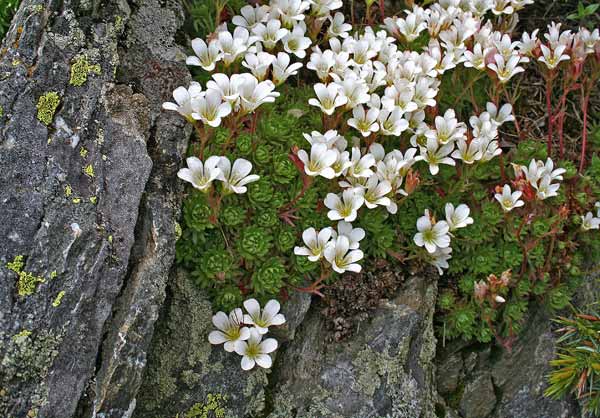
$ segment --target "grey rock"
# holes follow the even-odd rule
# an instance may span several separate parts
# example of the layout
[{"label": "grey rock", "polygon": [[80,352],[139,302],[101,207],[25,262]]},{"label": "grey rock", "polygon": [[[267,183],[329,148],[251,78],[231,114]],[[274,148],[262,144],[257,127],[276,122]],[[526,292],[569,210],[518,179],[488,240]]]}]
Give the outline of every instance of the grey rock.
[{"label": "grey rock", "polygon": [[510,352],[501,352],[499,357],[492,367],[492,375],[494,383],[499,388],[502,395],[496,412],[493,416],[499,418],[509,417],[518,418],[536,417],[543,418],[565,418],[580,417],[581,413],[576,405],[570,400],[554,400],[544,397],[543,393],[547,386],[547,376],[550,370],[549,362],[555,357],[555,346],[550,319],[547,313],[540,309],[534,309],[527,326],[523,333]]},{"label": "grey rock", "polygon": [[470,378],[465,384],[463,395],[460,404],[460,411],[462,416],[466,418],[485,418],[493,411],[496,404],[496,397],[490,373],[484,371]]},{"label": "grey rock", "polygon": [[324,320],[314,308],[297,331],[296,339],[279,354],[275,365],[269,418],[292,417],[301,418],[335,417],[361,418],[376,417],[433,417],[435,395],[432,384],[433,378],[432,360],[435,349],[435,340],[432,328],[432,317],[437,288],[435,280],[422,277],[411,277],[403,287],[398,297],[385,303],[366,320],[358,326],[358,330],[349,340],[338,343],[328,343],[322,332]]},{"label": "grey rock", "polygon": [[[182,123],[174,118],[158,116],[160,96],[155,89],[124,86],[116,71],[125,54],[119,54],[119,45],[127,41],[137,46],[140,24],[131,23],[131,36],[123,30],[145,8],[137,4],[132,16],[130,5],[123,1],[89,2],[24,0],[5,39],[0,60],[0,201],[0,309],[0,416],[15,417],[31,416],[68,418],[80,414],[85,417],[94,401],[105,416],[129,416],[141,375],[145,350],[149,343],[171,263],[179,195],[171,178],[176,170],[187,138]],[[182,18],[179,5],[161,6],[155,1],[151,10],[158,22],[164,13],[170,17],[161,22],[163,50],[151,50],[159,71],[144,75],[147,86],[173,80],[172,72],[162,71],[161,63],[177,69],[185,76],[173,39]],[[17,256],[24,256],[24,271],[40,278],[30,295],[18,295],[18,275],[5,266]],[[48,126],[38,119],[37,101],[48,92],[55,92],[61,100],[56,112],[48,111]],[[79,86],[70,83],[72,65],[83,57],[98,67]],[[135,52],[150,61],[148,50]],[[154,36],[158,33],[147,26],[143,29]],[[120,309],[111,323],[116,306]],[[104,340],[103,355],[99,355]],[[101,391],[111,385],[111,391]]]},{"label": "grey rock", "polygon": [[[241,357],[235,353],[226,353],[221,346],[211,346],[208,341],[208,334],[214,328],[211,322],[213,313],[210,302],[203,291],[183,272],[178,272],[173,275],[167,289],[168,296],[152,342],[145,379],[138,395],[134,418],[158,418],[171,417],[188,410],[195,404],[205,405],[212,396],[223,397],[221,407],[226,417],[231,418],[254,416],[266,407],[266,389],[269,382],[269,371],[257,367],[249,372],[242,372],[240,365]],[[285,305],[283,310],[288,322],[286,328],[279,330],[278,337],[291,342],[296,326],[301,322],[311,302],[308,295],[297,294]]]}]

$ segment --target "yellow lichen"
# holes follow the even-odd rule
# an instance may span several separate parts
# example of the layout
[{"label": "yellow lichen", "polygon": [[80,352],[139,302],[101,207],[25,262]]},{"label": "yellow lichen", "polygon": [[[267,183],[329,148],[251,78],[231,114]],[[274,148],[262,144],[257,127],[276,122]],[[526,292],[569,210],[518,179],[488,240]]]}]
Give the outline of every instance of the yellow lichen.
[{"label": "yellow lichen", "polygon": [[95,196],[91,196],[89,199],[89,200],[92,204],[96,204],[97,202],[97,197]]},{"label": "yellow lichen", "polygon": [[37,104],[37,118],[48,127],[52,123],[56,110],[60,103],[60,98],[57,92],[47,92],[40,97]]},{"label": "yellow lichen", "polygon": [[209,418],[213,416],[217,418],[224,418],[226,413],[224,405],[227,401],[227,396],[219,394],[212,394],[208,393],[205,403],[195,403],[188,411],[183,414],[177,414],[175,418]]},{"label": "yellow lichen", "polygon": [[84,172],[87,176],[92,178],[95,177],[95,173],[92,164],[88,164],[83,170]]},{"label": "yellow lichen", "polygon": [[32,333],[30,330],[24,329],[23,330],[11,337],[13,341],[17,341],[18,339],[25,338],[31,335]]},{"label": "yellow lichen", "polygon": [[54,307],[59,307],[65,294],[65,291],[60,291],[52,303],[53,308]]},{"label": "yellow lichen", "polygon": [[86,158],[88,154],[88,150],[84,147],[81,147],[80,150],[80,155],[82,158]]},{"label": "yellow lichen", "polygon": [[98,75],[101,74],[101,67],[97,64],[93,65],[89,63],[87,56],[81,55],[76,58],[74,63],[71,66],[71,75],[69,83],[74,86],[78,87],[83,85],[87,80],[89,75],[93,73]]},{"label": "yellow lichen", "polygon": [[81,203],[81,198],[73,198],[72,201],[74,204],[78,204]]},{"label": "yellow lichen", "polygon": [[72,194],[72,187],[68,184],[67,184],[64,189],[64,192],[66,197],[70,197]]}]

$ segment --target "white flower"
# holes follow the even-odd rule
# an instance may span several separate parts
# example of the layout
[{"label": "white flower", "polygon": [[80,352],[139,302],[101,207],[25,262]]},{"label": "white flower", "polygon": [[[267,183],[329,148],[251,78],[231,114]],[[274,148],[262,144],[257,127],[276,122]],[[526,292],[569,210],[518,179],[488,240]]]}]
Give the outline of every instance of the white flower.
[{"label": "white flower", "polygon": [[320,17],[327,16],[332,11],[340,8],[343,6],[343,2],[340,0],[308,0],[311,5],[311,12],[316,16]]},{"label": "white flower", "polygon": [[429,165],[429,170],[432,175],[437,175],[439,171],[439,164],[455,165],[455,161],[449,156],[452,152],[454,147],[454,143],[449,143],[441,146],[436,139],[429,137],[427,141],[426,147],[420,147],[420,155],[415,158],[418,161],[426,161]]},{"label": "white flower", "polygon": [[330,69],[334,66],[336,61],[334,52],[331,50],[326,50],[322,53],[320,50],[316,50],[311,54],[310,59],[306,66],[307,68],[316,72],[318,77],[322,81],[326,81],[329,77],[329,73]]},{"label": "white flower", "polygon": [[[339,86],[339,93],[347,98],[346,109],[351,109],[360,104],[363,104],[368,102],[370,98],[369,92],[369,88],[363,79],[357,78],[354,73],[350,73],[350,76],[341,81],[336,81],[335,84]],[[333,78],[339,78],[335,74]]]},{"label": "white flower", "polygon": [[310,38],[304,36],[306,29],[305,24],[302,22],[294,26],[293,30],[286,35],[282,40],[284,46],[284,50],[289,53],[295,55],[301,59],[305,58],[306,54],[306,50],[311,44]]},{"label": "white flower", "polygon": [[262,23],[257,24],[252,30],[253,34],[257,36],[267,50],[273,49],[276,45],[276,43],[289,33],[288,29],[282,28],[281,25],[281,21],[274,19],[270,19],[266,25]]},{"label": "white flower", "polygon": [[445,206],[446,221],[448,225],[451,232],[457,230],[455,229],[463,228],[474,222],[473,218],[469,217],[470,211],[469,207],[465,204],[460,204],[455,209],[453,203],[447,203]]},{"label": "white flower", "polygon": [[522,196],[522,192],[520,191],[511,192],[511,187],[507,184],[503,186],[503,190],[502,194],[496,193],[494,197],[501,205],[504,211],[508,212],[517,207],[520,207],[524,205],[524,202],[519,198]]},{"label": "white flower", "polygon": [[597,211],[597,217],[599,217],[600,219],[600,202],[596,202],[595,205],[595,207]]},{"label": "white flower", "polygon": [[320,83],[314,84],[314,89],[318,99],[312,98],[308,101],[309,104],[320,108],[325,114],[332,115],[336,107],[342,106],[347,103],[347,98],[344,96],[339,94],[339,86],[333,83],[327,85]]},{"label": "white flower", "polygon": [[531,35],[526,32],[523,33],[521,40],[518,44],[519,52],[523,55],[531,56],[533,52],[537,47],[539,42],[537,36],[539,29],[535,29],[531,34]]},{"label": "white flower", "polygon": [[223,99],[228,102],[234,107],[237,103],[239,98],[239,89],[242,84],[245,83],[248,77],[253,78],[251,75],[246,73],[242,74],[233,74],[230,79],[226,74],[217,73],[212,75],[212,80],[207,81],[207,89],[219,91]]},{"label": "white flower", "polygon": [[489,68],[497,74],[498,78],[501,83],[505,83],[510,80],[513,76],[517,74],[525,71],[523,67],[518,66],[520,60],[520,56],[512,55],[507,62],[501,54],[495,54],[494,57],[494,62],[488,64],[488,68]]},{"label": "white flower", "polygon": [[415,13],[409,13],[406,18],[400,18],[396,20],[399,32],[403,35],[407,42],[412,42],[418,38],[421,32],[427,28],[426,22]]},{"label": "white flower", "polygon": [[351,164],[348,168],[346,175],[350,177],[359,178],[368,178],[372,176],[374,172],[370,169],[375,165],[375,158],[372,154],[368,153],[363,156],[361,156],[360,148],[356,147],[352,148]]},{"label": "white flower", "polygon": [[222,173],[220,179],[224,184],[224,190],[238,194],[246,193],[247,189],[246,184],[257,181],[260,177],[254,174],[249,176],[249,174],[252,169],[252,163],[242,158],[236,159],[232,167],[228,157],[221,157],[218,166]]},{"label": "white flower", "polygon": [[337,227],[337,233],[334,229],[332,233],[332,238],[336,240],[338,236],[344,236],[348,238],[349,242],[349,249],[354,250],[359,248],[360,242],[366,236],[364,229],[360,228],[354,228],[351,223],[343,221],[339,221]]},{"label": "white flower", "polygon": [[324,201],[325,206],[329,209],[327,216],[331,220],[344,220],[348,222],[353,222],[356,218],[358,209],[364,204],[364,198],[361,192],[356,189],[345,189],[342,194],[342,198],[333,193],[328,193]]},{"label": "white flower", "polygon": [[581,226],[583,230],[600,229],[600,218],[594,216],[592,212],[587,212],[586,216],[581,216],[582,222],[582,226]]},{"label": "white flower", "polygon": [[446,248],[450,246],[449,226],[446,221],[439,221],[434,224],[428,210],[425,210],[425,215],[417,219],[417,228],[419,232],[414,237],[414,243],[420,247],[424,246],[429,253],[435,253],[437,248]]},{"label": "white flower", "polygon": [[444,272],[443,269],[447,269],[449,266],[448,261],[451,257],[452,249],[450,246],[445,248],[437,248],[433,253],[427,254],[429,255],[428,259],[429,263],[437,268],[439,275],[443,275]]},{"label": "white flower", "polygon": [[263,23],[268,20],[269,6],[261,6],[257,5],[254,7],[250,5],[246,5],[240,9],[241,16],[237,15],[232,18],[232,23],[237,26],[241,26],[246,28],[250,30],[259,23]]},{"label": "white flower", "polygon": [[280,305],[278,301],[273,299],[269,300],[262,311],[261,310],[259,302],[254,298],[244,301],[243,305],[248,313],[244,315],[244,323],[247,325],[254,325],[255,329],[261,334],[267,334],[269,326],[278,326],[285,323],[285,318],[283,314],[279,313],[280,309]]},{"label": "white flower", "polygon": [[324,254],[325,258],[332,266],[333,270],[339,273],[343,273],[346,271],[356,272],[357,273],[361,271],[361,266],[355,262],[360,261],[364,256],[362,250],[350,250],[350,240],[345,236],[341,235],[336,238],[334,243],[326,247]]},{"label": "white flower", "polygon": [[272,365],[272,360],[269,354],[276,350],[278,346],[276,339],[268,338],[261,342],[263,336],[255,329],[250,329],[250,338],[246,341],[237,341],[235,344],[235,352],[242,356],[241,364],[242,370],[251,370],[256,364],[263,368],[270,368]]},{"label": "white flower", "polygon": [[427,138],[436,138],[440,145],[447,144],[454,141],[464,139],[466,138],[465,134],[467,129],[463,122],[459,123],[456,117],[453,109],[448,109],[443,116],[435,116],[435,123],[436,129],[428,131],[425,134]]},{"label": "white flower", "polygon": [[499,126],[507,122],[514,121],[515,119],[512,113],[512,105],[509,103],[502,105],[499,110],[497,108],[495,104],[489,101],[486,105],[486,110],[490,117],[490,121]]},{"label": "white flower", "polygon": [[559,45],[554,49],[552,50],[545,45],[541,43],[540,47],[543,55],[538,58],[539,61],[545,63],[546,67],[551,70],[555,69],[562,61],[566,61],[570,59],[569,55],[563,53],[567,47],[564,45]]},{"label": "white flower", "polygon": [[481,44],[477,43],[474,47],[472,52],[467,50],[464,54],[465,59],[464,66],[468,68],[470,67],[479,70],[485,70],[486,66],[485,58],[490,52],[492,48],[483,48]]},{"label": "white flower", "polygon": [[278,86],[284,82],[291,76],[297,74],[299,69],[302,67],[303,63],[294,63],[290,65],[290,56],[284,52],[279,52],[276,59],[272,62],[273,68],[272,73],[273,83]]},{"label": "white flower", "polygon": [[173,93],[173,97],[176,103],[166,102],[162,105],[163,109],[176,111],[181,115],[185,117],[188,121],[193,122],[192,114],[194,113],[192,100],[202,97],[204,93],[200,84],[196,82],[191,82],[189,89],[182,87],[176,88]]},{"label": "white flower", "polygon": [[191,56],[187,57],[186,62],[187,65],[203,67],[202,68],[207,71],[213,71],[217,62],[222,58],[222,54],[220,50],[219,43],[216,41],[212,41],[207,45],[204,40],[197,38],[192,41],[192,48],[196,56]]},{"label": "white flower", "polygon": [[346,38],[349,36],[348,32],[352,30],[352,25],[344,22],[344,15],[340,12],[336,12],[334,16],[328,18],[330,25],[328,29],[328,35],[333,38],[338,37],[342,38]]},{"label": "white flower", "polygon": [[260,81],[264,80],[266,76],[268,70],[270,66],[275,59],[274,56],[266,52],[258,52],[257,54],[251,53],[245,54],[244,61],[242,61],[242,65],[250,70],[253,75]]},{"label": "white flower", "polygon": [[264,103],[271,103],[275,101],[275,98],[279,97],[280,93],[275,91],[274,92],[275,86],[273,82],[269,80],[258,82],[257,78],[252,77],[246,80],[240,87],[241,108],[246,113],[252,113],[257,108]]},{"label": "white flower", "polygon": [[319,175],[328,179],[331,179],[335,177],[335,171],[331,166],[335,163],[338,157],[338,151],[331,149],[329,149],[327,145],[322,143],[315,143],[311,148],[310,159],[306,150],[298,150],[298,158],[304,163],[304,169],[306,174],[313,177]]},{"label": "white flower", "polygon": [[372,175],[368,180],[366,186],[367,188],[364,194],[364,203],[367,208],[372,209],[378,206],[390,207],[391,201],[386,195],[391,192],[392,188],[391,184],[385,180],[380,180],[377,175]]},{"label": "white flower", "polygon": [[232,109],[230,102],[223,102],[221,92],[216,90],[209,89],[204,96],[192,100],[192,105],[194,109],[192,117],[197,120],[201,120],[203,123],[215,128],[221,124],[221,119],[231,113]]},{"label": "white flower", "polygon": [[233,34],[225,30],[218,32],[217,37],[219,45],[223,54],[223,60],[225,65],[229,65],[235,61],[238,57],[246,51],[251,43],[254,43],[255,39],[256,38],[250,37],[248,30],[245,28],[240,26],[235,29]]},{"label": "white flower", "polygon": [[336,142],[340,141],[345,140],[342,136],[340,136],[336,130],[328,130],[325,134],[321,134],[321,133],[317,131],[313,131],[309,134],[304,133],[303,136],[311,145],[315,144],[320,143],[326,144],[330,148],[335,146]]},{"label": "white flower", "polygon": [[334,234],[333,228],[328,227],[317,232],[313,227],[304,230],[302,236],[305,246],[303,247],[296,246],[294,249],[294,254],[302,256],[307,256],[308,260],[314,262],[318,261],[323,256],[323,252],[330,239]]},{"label": "white flower", "polygon": [[551,184],[552,178],[548,175],[544,175],[540,181],[537,185],[532,185],[537,189],[536,196],[539,200],[544,200],[550,197],[558,196],[557,192],[561,184],[557,183]]},{"label": "white flower", "polygon": [[188,167],[180,169],[176,175],[183,180],[191,183],[193,187],[200,190],[204,190],[208,189],[213,181],[221,176],[221,171],[217,166],[221,158],[217,156],[210,156],[203,165],[202,161],[195,157],[188,157],[186,160]]},{"label": "white flower", "polygon": [[239,308],[232,310],[228,317],[224,312],[218,311],[212,318],[213,325],[219,330],[210,332],[208,339],[211,344],[216,345],[224,343],[224,349],[228,352],[233,352],[235,348],[235,344],[239,341],[247,340],[250,336],[251,333],[248,327],[242,327],[243,321],[243,314],[242,309]]},{"label": "white flower", "polygon": [[380,128],[381,134],[388,136],[400,136],[403,131],[407,130],[409,125],[407,120],[403,118],[403,112],[398,108],[396,108],[391,112],[385,109],[381,110],[378,117],[378,121]]},{"label": "white flower", "polygon": [[482,159],[483,155],[483,151],[481,147],[481,143],[477,140],[473,140],[469,143],[465,140],[460,140],[456,142],[457,148],[451,155],[453,158],[462,160],[466,164],[472,164],[476,161]]},{"label": "white flower", "polygon": [[379,114],[378,109],[374,108],[370,108],[366,113],[363,106],[355,106],[352,112],[353,117],[348,120],[348,125],[353,127],[361,133],[364,138],[379,130],[379,126],[377,122],[377,118]]},{"label": "white flower", "polygon": [[310,2],[303,0],[278,0],[273,3],[279,13],[279,17],[285,26],[288,27],[297,22],[304,20],[305,16],[304,15],[305,11],[310,7]]}]

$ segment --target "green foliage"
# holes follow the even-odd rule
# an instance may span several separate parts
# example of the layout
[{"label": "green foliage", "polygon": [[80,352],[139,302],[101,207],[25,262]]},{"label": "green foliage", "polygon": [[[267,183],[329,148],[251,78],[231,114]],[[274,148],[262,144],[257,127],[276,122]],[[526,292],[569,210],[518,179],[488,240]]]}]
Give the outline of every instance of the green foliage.
[{"label": "green foliage", "polygon": [[12,19],[18,8],[21,0],[0,0],[0,40],[1,42],[10,26]]},{"label": "green foliage", "polygon": [[577,7],[577,11],[566,16],[568,19],[573,20],[580,21],[591,16],[594,16],[597,11],[600,7],[600,3],[594,3],[586,5],[580,1]]},{"label": "green foliage", "polygon": [[572,318],[559,317],[555,322],[561,327],[557,332],[562,335],[557,339],[557,359],[551,361],[553,369],[549,376],[550,385],[544,394],[554,399],[559,399],[572,393],[583,402],[585,412],[594,416],[600,416],[600,317],[597,313],[587,314],[575,313]]}]

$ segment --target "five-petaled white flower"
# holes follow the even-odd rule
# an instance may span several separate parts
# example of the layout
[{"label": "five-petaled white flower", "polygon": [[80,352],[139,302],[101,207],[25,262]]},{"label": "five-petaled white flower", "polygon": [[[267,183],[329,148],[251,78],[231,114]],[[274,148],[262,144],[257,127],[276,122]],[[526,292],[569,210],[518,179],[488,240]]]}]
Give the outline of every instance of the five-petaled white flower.
[{"label": "five-petaled white flower", "polygon": [[221,157],[217,156],[211,156],[204,163],[196,157],[188,157],[186,160],[188,168],[181,168],[176,175],[183,180],[191,183],[193,187],[199,190],[206,190],[210,187],[212,182],[220,177],[222,173],[218,165]]},{"label": "five-petaled white flower", "polygon": [[256,365],[257,365],[263,368],[270,368],[272,365],[272,359],[269,354],[275,351],[278,346],[277,340],[272,338],[268,338],[262,341],[262,335],[257,331],[259,330],[253,328],[249,331],[250,335],[247,341],[237,341],[235,344],[235,352],[241,356],[242,356],[241,364],[242,370],[251,370]]},{"label": "five-petaled white flower", "polygon": [[305,245],[304,247],[295,246],[294,250],[294,254],[302,256],[307,256],[308,260],[314,262],[319,260],[323,255],[326,246],[329,242],[334,233],[333,229],[329,227],[321,230],[318,232],[313,228],[311,227],[303,231],[302,237]]},{"label": "five-petaled white flower", "polygon": [[425,215],[417,219],[417,228],[419,232],[414,237],[414,241],[418,246],[422,247],[424,246],[429,253],[435,253],[437,248],[445,248],[449,247],[450,241],[450,237],[448,234],[449,230],[449,226],[446,221],[442,221],[434,222],[428,210],[425,210]]},{"label": "five-petaled white flower", "polygon": [[582,221],[582,225],[581,226],[583,230],[600,229],[600,218],[594,216],[592,212],[587,212],[585,216],[581,216]]},{"label": "five-petaled white flower", "polygon": [[194,119],[199,120],[212,127],[218,127],[221,123],[222,118],[230,114],[232,110],[231,104],[228,102],[223,102],[221,92],[216,90],[209,89],[204,96],[192,100],[192,106],[194,109],[192,116]]},{"label": "five-petaled white flower", "polygon": [[327,145],[322,143],[316,143],[311,146],[310,157],[305,150],[298,150],[298,158],[303,162],[305,173],[310,176],[317,176],[319,175],[325,178],[330,179],[334,178],[336,174],[332,166],[338,158],[338,151],[334,149],[329,149]]},{"label": "five-petaled white flower", "polygon": [[456,207],[456,209],[452,203],[447,203],[445,206],[446,221],[448,225],[451,232],[457,230],[455,229],[463,228],[474,222],[473,218],[469,217],[470,211],[469,207],[465,204],[461,204]]},{"label": "five-petaled white flower", "polygon": [[520,191],[511,192],[511,187],[507,184],[503,185],[503,190],[502,194],[496,193],[494,197],[501,205],[504,211],[508,212],[515,208],[523,206],[524,202],[519,198],[522,196],[522,192]]},{"label": "five-petaled white flower", "polygon": [[199,66],[207,71],[214,71],[217,62],[223,57],[218,42],[213,40],[207,44],[204,40],[197,38],[191,42],[195,56],[191,56],[187,57],[186,62],[187,65],[195,66]]},{"label": "five-petaled white flower", "polygon": [[449,156],[452,152],[454,147],[454,143],[449,143],[444,145],[440,145],[436,138],[430,136],[427,140],[426,147],[420,147],[420,155],[415,158],[416,162],[422,160],[428,163],[430,172],[433,176],[439,174],[439,164],[455,165],[455,161]]},{"label": "five-petaled white flower", "polygon": [[351,223],[343,221],[339,221],[337,227],[337,233],[334,229],[332,233],[332,238],[335,240],[339,236],[346,236],[349,240],[349,249],[354,250],[359,248],[360,242],[364,238],[366,234],[364,229],[360,228],[354,228]]},{"label": "five-petaled white flower", "polygon": [[313,106],[319,107],[326,115],[332,115],[336,107],[343,106],[347,101],[347,97],[340,94],[340,89],[338,85],[334,83],[327,85],[320,83],[314,84],[314,89],[318,99],[312,98],[309,99],[308,103]]},{"label": "five-petaled white flower", "polygon": [[176,103],[166,102],[162,105],[163,109],[175,111],[186,118],[190,122],[194,121],[192,115],[194,112],[192,103],[206,93],[204,93],[200,84],[196,82],[192,82],[188,89],[181,87],[176,88],[173,92],[173,97]]},{"label": "five-petaled white flower", "polygon": [[244,194],[247,190],[246,184],[257,181],[260,177],[254,174],[250,175],[250,171],[252,170],[252,163],[242,158],[235,160],[232,168],[230,160],[226,157],[221,157],[219,161],[218,166],[222,172],[219,178],[224,184],[224,190],[227,192],[232,192],[238,194]]},{"label": "five-petaled white flower", "polygon": [[279,313],[280,309],[280,305],[278,301],[273,299],[269,300],[264,307],[265,308],[261,310],[259,302],[255,299],[252,298],[244,301],[243,305],[248,313],[244,315],[244,323],[247,325],[253,325],[260,334],[267,334],[269,326],[278,326],[285,323],[285,318],[283,314]]},{"label": "five-petaled white flower", "polygon": [[214,325],[218,330],[210,332],[208,337],[210,344],[217,345],[224,343],[224,349],[228,352],[233,352],[235,348],[235,344],[240,341],[247,340],[251,335],[249,328],[243,326],[243,314],[241,308],[235,308],[228,316],[223,312],[219,311],[211,318]]},{"label": "five-petaled white flower", "polygon": [[379,131],[379,126],[377,120],[379,114],[379,110],[375,108],[371,108],[366,112],[363,106],[355,106],[352,111],[353,117],[348,120],[348,125],[354,128],[360,132],[363,137],[367,137],[373,133]]},{"label": "five-petaled white flower", "polygon": [[324,201],[325,206],[330,209],[327,215],[330,220],[340,220],[342,219],[348,222],[353,222],[356,218],[358,209],[364,204],[364,197],[361,189],[345,189],[342,194],[342,198],[333,193],[328,193]]},{"label": "five-petaled white flower", "polygon": [[335,242],[327,246],[324,252],[325,259],[330,263],[334,271],[339,273],[343,273],[346,271],[357,272],[357,273],[361,271],[361,266],[355,263],[362,259],[364,255],[361,250],[350,250],[350,242],[347,236],[340,235],[336,238]]}]

